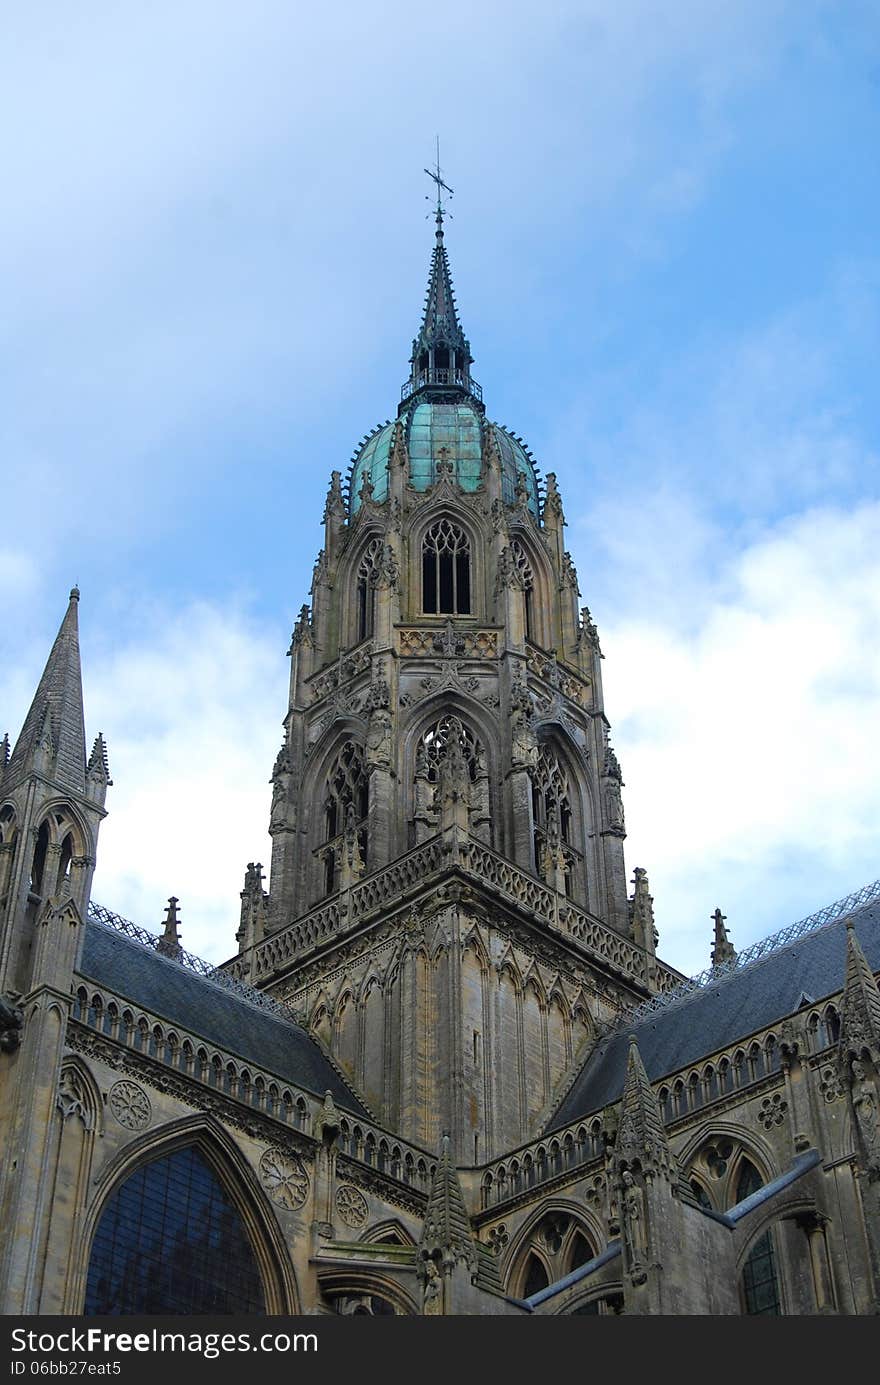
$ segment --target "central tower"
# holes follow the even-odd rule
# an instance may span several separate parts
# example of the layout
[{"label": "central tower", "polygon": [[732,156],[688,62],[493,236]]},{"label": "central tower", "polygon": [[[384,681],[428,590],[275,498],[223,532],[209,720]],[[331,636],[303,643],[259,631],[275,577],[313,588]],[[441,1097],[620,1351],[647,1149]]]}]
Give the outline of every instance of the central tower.
[{"label": "central tower", "polygon": [[455,302],[439,201],[427,296],[396,418],[373,429],[355,452],[346,482],[333,471],[324,512],[325,542],[315,565],[311,597],[295,624],[285,737],[272,774],[270,894],[256,865],[246,875],[236,973],[293,1002],[300,1016],[356,1085],[382,1125],[432,1149],[448,1131],[458,1164],[480,1162],[535,1135],[597,1031],[675,976],[657,960],[648,881],[638,870],[633,900],[627,899],[620,772],[604,712],[598,635],[587,608],[580,609],[577,574],[563,541],[564,516],[554,473],[543,479],[524,441],[488,418]]}]

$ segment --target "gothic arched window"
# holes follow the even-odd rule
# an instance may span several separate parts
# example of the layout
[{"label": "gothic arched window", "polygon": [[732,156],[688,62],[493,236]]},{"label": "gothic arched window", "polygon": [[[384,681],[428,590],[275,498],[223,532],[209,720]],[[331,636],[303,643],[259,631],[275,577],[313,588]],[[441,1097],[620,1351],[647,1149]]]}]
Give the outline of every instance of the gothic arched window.
[{"label": "gothic arched window", "polygon": [[524,548],[517,539],[512,539],[511,550],[514,564],[523,582],[524,606],[524,633],[529,640],[535,640],[534,617],[534,578],[530,562]]},{"label": "gothic arched window", "polygon": [[470,546],[466,534],[446,518],[435,522],[426,533],[422,545],[422,583],[423,611],[427,614],[471,614]]},{"label": "gothic arched window", "polygon": [[266,1306],[261,1277],[244,1222],[203,1155],[195,1146],[187,1146],[140,1166],[124,1180],[107,1203],[98,1224],[91,1253],[83,1314],[88,1315],[265,1314]]},{"label": "gothic arched window", "polygon": [[566,879],[570,883],[575,856],[571,840],[572,834],[572,813],[568,777],[552,747],[546,745],[541,748],[536,765],[530,772],[532,793],[533,844],[536,873],[543,876],[545,872],[545,859],[547,851],[561,847],[566,862]]},{"label": "gothic arched window", "polygon": [[366,546],[357,570],[356,593],[356,643],[373,635],[375,592],[373,582],[375,573],[376,561],[382,550],[382,538],[376,537]]},{"label": "gothic arched window", "polygon": [[[778,1316],[781,1312],[778,1278],[771,1230],[768,1230],[756,1240],[745,1262],[740,1280],[745,1313],[749,1315],[765,1315]],[[740,1202],[763,1186],[763,1181],[754,1165],[748,1159],[742,1158],[736,1192],[736,1202]]]},{"label": "gothic arched window", "polygon": [[491,824],[489,783],[483,746],[471,728],[454,715],[446,715],[424,730],[417,746],[416,753],[412,842],[424,840],[439,828],[439,815],[436,794],[441,762],[452,739],[457,740],[467,767],[472,788],[470,798],[470,829],[482,840],[491,841]]},{"label": "gothic arched window", "polygon": [[472,731],[455,715],[447,715],[425,731],[420,741],[417,753],[418,769],[423,772],[431,783],[436,783],[439,776],[440,761],[451,738],[457,738],[468,766],[471,781],[476,780],[481,754],[480,743]]},{"label": "gothic arched window", "polygon": [[362,862],[366,865],[367,851],[367,833],[366,822],[369,804],[369,780],[361,748],[349,739],[341,748],[327,777],[324,804],[324,825],[322,855],[324,866],[324,893],[334,893],[343,838],[347,823],[353,815]]}]

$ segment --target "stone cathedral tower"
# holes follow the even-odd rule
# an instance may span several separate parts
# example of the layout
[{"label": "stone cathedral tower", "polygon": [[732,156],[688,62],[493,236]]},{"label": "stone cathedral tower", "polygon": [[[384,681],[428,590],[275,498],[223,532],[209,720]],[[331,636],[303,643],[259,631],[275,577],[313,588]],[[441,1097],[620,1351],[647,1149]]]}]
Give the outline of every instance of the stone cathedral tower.
[{"label": "stone cathedral tower", "polygon": [[289,1001],[360,1091],[381,1123],[433,1149],[447,1131],[458,1164],[475,1164],[536,1134],[591,1036],[630,1006],[678,978],[655,959],[655,936],[645,873],[637,871],[635,899],[627,900],[621,777],[604,710],[599,641],[564,542],[562,501],[552,472],[543,481],[523,439],[488,419],[455,302],[439,204],[426,302],[396,417],[371,431],[355,453],[346,483],[333,471],[324,514],[325,542],[315,565],[311,597],[296,623],[284,740],[273,771],[271,894],[264,896],[260,871],[250,867],[245,885],[236,974]]},{"label": "stone cathedral tower", "polygon": [[283,740],[272,775],[270,892],[256,863],[245,873],[236,956],[219,968],[184,951],[174,895],[160,937],[91,899],[91,884],[110,773],[102,735],[86,755],[75,588],[14,750],[0,742],[0,1314],[112,1314],[876,1314],[880,1303],[880,880],[739,952],[716,908],[710,970],[686,982],[658,959],[648,876],[636,867],[628,899],[620,773],[603,707],[599,642],[563,540],[562,503],[553,474],[542,481],[523,441],[487,418],[454,300],[439,205],[427,300],[396,417],[363,439],[346,480],[332,472],[311,596],[296,624]]}]

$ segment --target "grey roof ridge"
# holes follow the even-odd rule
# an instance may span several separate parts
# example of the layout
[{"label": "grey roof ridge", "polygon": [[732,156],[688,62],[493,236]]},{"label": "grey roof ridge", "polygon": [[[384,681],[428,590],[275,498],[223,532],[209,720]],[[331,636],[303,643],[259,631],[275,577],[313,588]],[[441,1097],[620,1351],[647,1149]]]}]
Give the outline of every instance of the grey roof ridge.
[{"label": "grey roof ridge", "polygon": [[[678,1008],[778,957],[788,948],[872,907],[880,896],[880,881],[875,881],[856,894],[872,893],[851,908],[844,908],[820,922],[814,922],[820,915],[846,905],[855,895],[850,896],[805,919],[758,940],[732,961],[688,979],[672,991],[651,998],[620,1017],[600,1039],[607,1039],[625,1030],[639,1028],[667,1012]],[[751,952],[761,948],[759,955],[749,956]]]},{"label": "grey roof ridge", "polygon": [[[282,1024],[287,1024],[298,1031],[313,1043],[354,1099],[363,1107],[372,1123],[384,1130],[372,1108],[360,1092],[353,1087],[351,1080],[327,1050],[294,1016],[289,1007],[271,997],[264,997],[273,1004],[267,1005],[249,997],[246,991],[253,990],[258,997],[260,992],[241,983],[242,991],[202,974],[159,952],[157,948],[130,935],[111,924],[90,916],[88,921],[118,936],[127,944],[148,954],[164,965],[184,970],[196,982],[205,983],[226,997],[237,1001]],[[165,1022],[177,1026],[181,1021],[170,1016],[160,1015]],[[85,973],[77,972],[83,979],[92,981],[97,985],[104,984],[97,978],[90,977]],[[280,1074],[275,1073],[284,1083],[289,1081]],[[157,937],[139,928],[148,937]],[[324,1097],[324,1092],[312,1094]]]}]

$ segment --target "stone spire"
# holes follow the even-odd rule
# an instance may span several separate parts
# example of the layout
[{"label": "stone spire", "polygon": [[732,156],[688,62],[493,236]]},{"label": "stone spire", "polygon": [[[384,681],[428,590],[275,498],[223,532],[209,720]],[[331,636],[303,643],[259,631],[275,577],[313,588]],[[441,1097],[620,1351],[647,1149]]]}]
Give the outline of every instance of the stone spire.
[{"label": "stone spire", "polygon": [[654,921],[653,901],[647,873],[644,868],[636,867],[632,881],[634,888],[630,904],[630,916],[633,940],[653,956],[658,939]]},{"label": "stone spire", "polygon": [[157,945],[157,952],[165,956],[176,960],[182,951],[178,926],[179,922],[178,911],[178,898],[172,895],[168,901],[163,934]]},{"label": "stone spire", "polygon": [[663,1172],[677,1183],[680,1176],[677,1161],[671,1151],[655,1096],[642,1061],[635,1034],[631,1034],[615,1150],[615,1161],[618,1169],[638,1167],[646,1175]]},{"label": "stone spire", "polygon": [[737,953],[728,937],[728,931],[726,927],[726,917],[722,913],[717,907],[712,916],[714,924],[714,940],[711,955],[711,963],[714,968],[727,963],[735,962]]},{"label": "stone spire", "polygon": [[60,787],[86,795],[86,755],[77,611],[80,593],[75,586],[71,591],[68,607],[6,770],[5,782],[8,786],[35,769],[40,769]]},{"label": "stone spire", "polygon": [[844,1061],[860,1057],[866,1048],[876,1060],[880,1060],[880,992],[871,969],[856,935],[854,919],[850,918],[847,922],[847,943],[845,980],[841,1011],[840,1053]]},{"label": "stone spire", "polygon": [[443,1271],[451,1271],[457,1264],[464,1264],[475,1274],[477,1267],[477,1256],[470,1223],[456,1169],[452,1160],[449,1136],[443,1135],[440,1155],[434,1174],[428,1200],[420,1244],[422,1259],[438,1261]]},{"label": "stone spire", "polygon": [[435,244],[432,254],[425,306],[419,332],[413,342],[410,380],[404,391],[407,396],[422,388],[436,386],[445,390],[457,386],[469,393],[479,394],[470,377],[471,351],[458,317],[443,231],[443,209],[438,202],[435,219],[436,223]]}]

